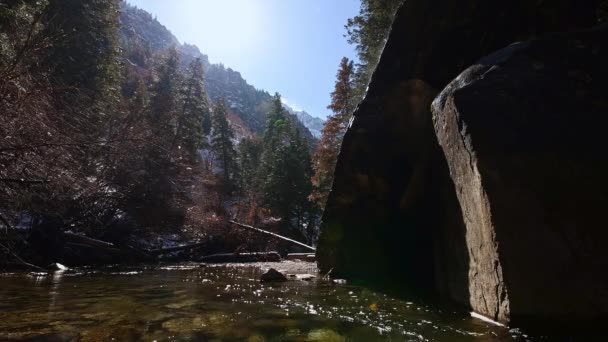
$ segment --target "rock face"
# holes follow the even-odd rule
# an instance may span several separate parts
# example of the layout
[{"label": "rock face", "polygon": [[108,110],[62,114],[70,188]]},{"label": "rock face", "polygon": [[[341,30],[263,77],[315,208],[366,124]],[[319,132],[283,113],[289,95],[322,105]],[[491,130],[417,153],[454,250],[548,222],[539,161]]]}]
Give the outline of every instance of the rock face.
[{"label": "rock face", "polygon": [[[317,252],[317,257],[322,273],[334,269],[332,274],[378,281],[386,280],[401,288],[412,286],[438,292],[497,320],[508,321],[518,299],[517,291],[509,288],[510,264],[504,263],[495,231],[490,227],[471,232],[469,219],[461,210],[462,194],[458,194],[450,174],[453,164],[448,164],[436,136],[430,109],[432,100],[461,72],[480,58],[517,41],[525,40],[544,32],[563,31],[595,24],[593,1],[560,0],[537,2],[518,0],[505,2],[481,0],[407,0],[399,10],[387,43],[365,98],[356,110],[350,128],[346,133],[336,170],[334,184],[325,210]],[[489,219],[491,208],[480,205],[477,220]],[[533,309],[538,303],[529,305],[531,314],[543,314]],[[483,244],[470,250],[471,240]],[[559,265],[559,254],[552,265]],[[559,189],[553,189],[553,194],[559,194]],[[547,116],[542,121],[552,121]],[[547,251],[550,255],[559,251]]]},{"label": "rock face", "polygon": [[608,312],[608,254],[604,248],[608,238],[604,213],[608,205],[608,143],[604,137],[608,122],[608,27],[593,31],[556,35],[513,45],[482,59],[455,79],[433,102],[433,118],[438,140],[445,154],[466,225],[466,241],[469,252],[469,287],[471,307],[478,312],[500,319],[534,316],[567,316],[591,318]]}]

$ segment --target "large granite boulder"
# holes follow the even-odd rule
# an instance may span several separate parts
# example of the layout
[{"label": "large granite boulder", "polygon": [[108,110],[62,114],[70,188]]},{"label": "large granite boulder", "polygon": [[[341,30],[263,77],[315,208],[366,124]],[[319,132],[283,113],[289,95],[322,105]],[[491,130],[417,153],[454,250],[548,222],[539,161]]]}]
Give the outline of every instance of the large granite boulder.
[{"label": "large granite boulder", "polygon": [[[544,32],[569,30],[594,24],[595,5],[593,0],[514,1],[481,0],[406,0],[398,12],[379,64],[374,74],[365,98],[356,110],[349,129],[345,136],[335,173],[335,179],[324,214],[317,254],[319,266],[324,273],[333,269],[333,274],[380,282],[384,280],[402,290],[410,286],[440,292],[465,305],[470,305],[471,289],[469,285],[471,260],[467,244],[467,233],[459,203],[445,158],[437,142],[430,110],[431,103],[437,94],[462,71],[483,56],[519,40],[525,40]],[[504,305],[506,291],[496,287],[495,295],[486,297],[488,309],[483,312],[502,321],[508,319],[506,307],[495,309]],[[503,277],[498,267],[484,266],[484,276],[495,276],[488,284],[503,284]],[[495,252],[488,260],[498,259]]]},{"label": "large granite boulder", "polygon": [[438,140],[446,157],[466,226],[466,241],[469,259],[468,283],[471,307],[478,312],[499,320],[542,317],[569,320],[598,318],[608,313],[608,267],[606,210],[608,206],[608,141],[605,136],[608,122],[608,27],[596,30],[567,34],[556,34],[510,46],[484,58],[458,76],[433,102],[434,125]]}]

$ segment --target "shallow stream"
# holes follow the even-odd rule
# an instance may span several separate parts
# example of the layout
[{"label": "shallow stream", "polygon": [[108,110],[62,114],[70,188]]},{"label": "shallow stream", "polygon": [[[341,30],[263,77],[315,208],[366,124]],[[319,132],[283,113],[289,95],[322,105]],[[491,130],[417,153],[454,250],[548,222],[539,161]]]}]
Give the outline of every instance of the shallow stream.
[{"label": "shallow stream", "polygon": [[103,341],[109,340],[122,341],[144,340],[149,341],[180,340],[221,341],[511,341],[524,341],[529,339],[521,332],[498,327],[450,310],[435,308],[415,300],[398,299],[361,287],[321,280],[305,281],[300,280],[271,285],[258,282],[263,268],[287,266],[314,273],[314,264],[288,262],[279,264],[227,265],[216,266],[180,265],[149,267],[82,269],[51,273],[15,273],[0,275],[0,340]]}]

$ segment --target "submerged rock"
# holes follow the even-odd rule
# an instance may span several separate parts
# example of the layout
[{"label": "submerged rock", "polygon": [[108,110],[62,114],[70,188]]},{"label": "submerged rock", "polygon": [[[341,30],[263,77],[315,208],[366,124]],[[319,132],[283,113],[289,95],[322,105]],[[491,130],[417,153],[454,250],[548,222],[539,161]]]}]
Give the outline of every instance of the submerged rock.
[{"label": "submerged rock", "polygon": [[271,268],[263,274],[261,275],[260,280],[262,282],[283,282],[288,280],[286,276],[282,273],[273,268]]},{"label": "submerged rock", "polygon": [[330,329],[317,329],[309,332],[307,337],[308,341],[313,341],[334,342],[344,342],[348,340],[345,337]]}]

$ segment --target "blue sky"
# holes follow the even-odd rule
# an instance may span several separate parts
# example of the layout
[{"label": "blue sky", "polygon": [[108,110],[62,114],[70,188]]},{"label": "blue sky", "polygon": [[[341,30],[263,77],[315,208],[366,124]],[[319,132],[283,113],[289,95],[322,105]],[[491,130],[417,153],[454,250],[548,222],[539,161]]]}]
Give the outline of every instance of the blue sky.
[{"label": "blue sky", "polygon": [[246,80],[257,88],[281,93],[287,103],[296,109],[306,110],[314,116],[325,117],[330,113],[326,108],[330,101],[329,93],[333,90],[337,68],[342,57],[355,58],[354,48],[346,42],[344,25],[347,19],[357,14],[360,0],[133,0],[127,1],[155,15],[180,41],[197,45],[203,53],[208,55],[212,63],[221,63],[240,72]]}]

